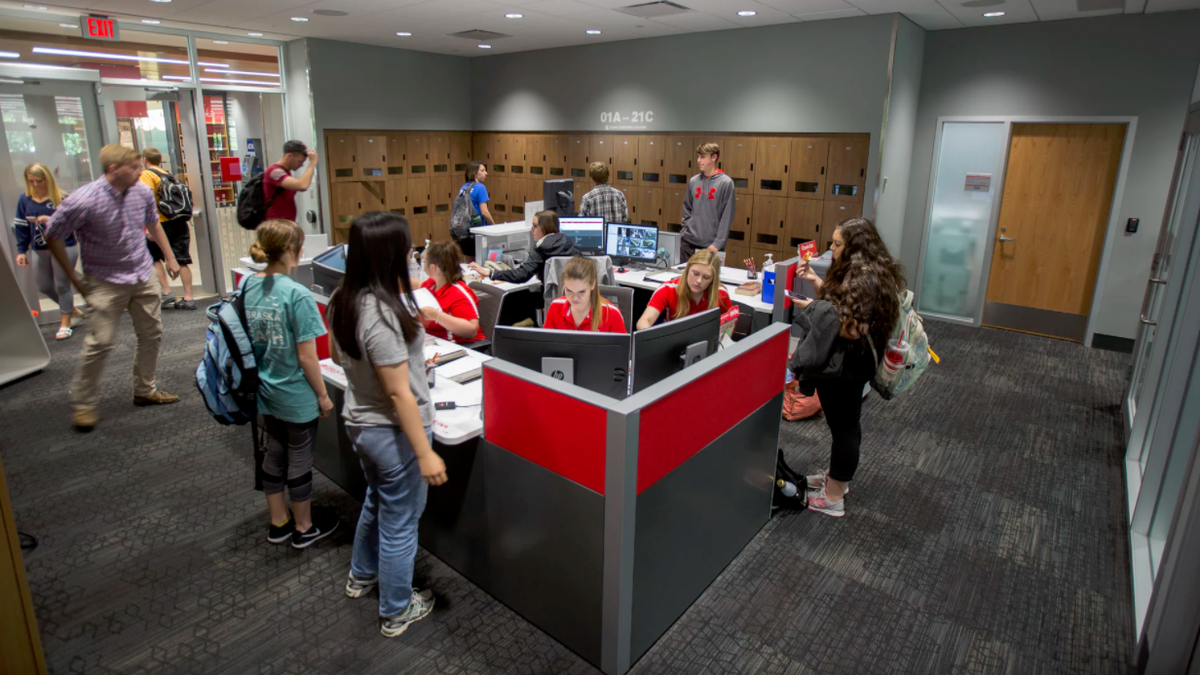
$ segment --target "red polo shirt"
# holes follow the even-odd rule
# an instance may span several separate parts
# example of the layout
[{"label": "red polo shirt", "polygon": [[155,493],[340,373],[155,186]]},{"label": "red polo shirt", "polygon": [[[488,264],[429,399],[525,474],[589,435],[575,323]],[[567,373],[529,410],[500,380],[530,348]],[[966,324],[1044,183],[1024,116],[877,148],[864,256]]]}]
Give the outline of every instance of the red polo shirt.
[{"label": "red polo shirt", "polygon": [[[479,320],[479,316],[477,298],[472,290],[462,281],[446,285],[439,289],[435,288],[435,279],[429,278],[422,283],[421,287],[430,291],[437,300],[443,312],[457,318],[465,320]],[[422,321],[427,333],[432,336],[453,341],[459,344],[466,344],[485,339],[484,334],[480,328],[474,338],[463,338],[452,334],[444,327],[434,322]]]},{"label": "red polo shirt", "polygon": [[[592,317],[590,311],[581,324],[576,325],[571,313],[570,305],[565,296],[553,301],[547,309],[543,328],[550,329],[588,331],[592,331]],[[598,331],[605,332],[624,333],[628,332],[619,309],[602,299],[602,318]]]},{"label": "red polo shirt", "polygon": [[[683,284],[681,280],[662,284],[651,297],[648,306],[654,308],[662,314],[666,314],[667,321],[679,318],[685,318],[675,316],[679,285]],[[723,315],[732,307],[732,302],[724,286],[719,286],[719,307]],[[693,302],[689,308],[689,316],[705,311],[709,308],[704,304]],[[714,279],[713,283],[720,283]]]}]

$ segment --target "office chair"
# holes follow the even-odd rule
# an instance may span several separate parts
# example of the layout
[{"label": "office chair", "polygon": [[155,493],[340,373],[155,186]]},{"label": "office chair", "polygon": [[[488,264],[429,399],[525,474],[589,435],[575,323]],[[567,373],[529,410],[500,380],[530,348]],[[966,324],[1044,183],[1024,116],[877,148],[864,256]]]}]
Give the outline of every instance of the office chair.
[{"label": "office chair", "polygon": [[606,285],[597,286],[601,296],[614,304],[620,309],[626,328],[629,332],[633,332],[634,327],[633,308],[634,289],[625,287]]},{"label": "office chair", "polygon": [[468,285],[478,298],[478,308],[480,320],[480,326],[485,336],[485,340],[474,343],[469,347],[474,350],[490,354],[493,334],[495,326],[499,318],[505,292],[497,287],[481,282],[473,282]]}]

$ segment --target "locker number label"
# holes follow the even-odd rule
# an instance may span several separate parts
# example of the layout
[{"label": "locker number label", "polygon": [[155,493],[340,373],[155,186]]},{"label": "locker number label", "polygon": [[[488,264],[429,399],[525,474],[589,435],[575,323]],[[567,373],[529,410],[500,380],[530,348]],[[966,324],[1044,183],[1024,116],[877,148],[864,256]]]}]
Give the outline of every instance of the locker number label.
[{"label": "locker number label", "polygon": [[647,129],[649,124],[654,122],[655,111],[633,111],[626,113],[618,111],[600,112],[600,123],[606,125],[606,130],[620,129],[625,130]]}]

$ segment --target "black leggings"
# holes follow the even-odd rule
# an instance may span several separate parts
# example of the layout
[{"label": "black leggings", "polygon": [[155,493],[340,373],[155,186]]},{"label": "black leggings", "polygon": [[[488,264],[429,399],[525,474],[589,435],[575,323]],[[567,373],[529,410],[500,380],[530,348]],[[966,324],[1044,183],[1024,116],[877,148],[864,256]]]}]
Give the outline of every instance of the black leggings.
[{"label": "black leggings", "polygon": [[859,461],[862,432],[861,427],[861,413],[865,381],[861,380],[832,379],[817,381],[816,390],[828,425],[832,435],[832,442],[829,477],[837,481],[847,482],[851,481],[856,471]]}]

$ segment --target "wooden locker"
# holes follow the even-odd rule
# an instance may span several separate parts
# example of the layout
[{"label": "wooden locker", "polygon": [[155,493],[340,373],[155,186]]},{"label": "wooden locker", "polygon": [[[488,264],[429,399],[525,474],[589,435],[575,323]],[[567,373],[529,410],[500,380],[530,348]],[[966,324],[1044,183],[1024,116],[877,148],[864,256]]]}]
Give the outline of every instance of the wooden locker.
[{"label": "wooden locker", "polygon": [[790,258],[797,254],[797,246],[807,241],[819,241],[819,224],[823,216],[823,202],[819,200],[798,198],[787,198],[787,217],[786,238],[784,243],[786,258]]},{"label": "wooden locker", "polygon": [[409,206],[407,198],[407,189],[408,181],[405,179],[393,179],[385,182],[385,208],[398,214],[407,217],[409,214]]},{"label": "wooden locker", "polygon": [[537,202],[543,200],[543,178],[527,178],[525,182],[525,198],[527,202]]},{"label": "wooden locker", "polygon": [[326,132],[326,152],[330,179],[330,183],[353,181],[357,181],[358,177],[356,161],[357,151],[357,136],[352,132]]},{"label": "wooden locker", "polygon": [[637,192],[637,213],[632,222],[647,225],[653,225],[664,230],[665,221],[663,216],[664,212],[664,188],[641,186]]},{"label": "wooden locker", "polygon": [[381,211],[385,210],[385,197],[386,189],[384,180],[376,182],[362,182],[359,184],[360,188],[361,210],[362,213]]},{"label": "wooden locker", "polygon": [[824,199],[828,200],[857,202],[861,204],[864,199],[865,173],[867,167],[869,143],[869,135],[862,134],[831,139],[828,164],[828,191]]},{"label": "wooden locker", "polygon": [[612,161],[610,183],[616,186],[638,186],[639,137],[632,135],[612,137]]},{"label": "wooden locker", "polygon": [[387,164],[385,173],[388,179],[401,179],[407,177],[406,160],[407,135],[403,132],[393,132],[386,133],[387,143]]},{"label": "wooden locker", "polygon": [[509,178],[505,176],[489,176],[486,182],[489,196],[489,209],[493,218],[497,224],[511,222],[508,207]]},{"label": "wooden locker", "polygon": [[407,218],[412,239],[412,247],[419,249],[423,249],[426,239],[433,239],[432,224],[432,218],[429,214],[413,216]]},{"label": "wooden locker", "polygon": [[574,181],[574,212],[579,213],[583,197],[596,186],[589,178],[576,178]]},{"label": "wooden locker", "polygon": [[[724,267],[729,268],[745,269],[745,265],[744,260],[750,257],[751,251],[744,242],[736,241],[731,238],[728,241],[724,250],[726,255],[725,260]],[[681,263],[686,261],[680,260]]]},{"label": "wooden locker", "polygon": [[659,229],[671,232],[681,232],[683,204],[687,190],[686,185],[682,186],[671,186],[663,189],[663,196],[662,209],[664,222]]},{"label": "wooden locker", "polygon": [[453,200],[456,195],[455,188],[456,184],[451,175],[435,175],[430,180],[430,210],[436,222],[439,219],[449,221]]},{"label": "wooden locker", "polygon": [[490,168],[491,157],[490,154],[493,142],[490,134],[484,133],[471,133],[471,145],[472,149],[471,160],[479,162]]},{"label": "wooden locker", "polygon": [[861,217],[862,211],[861,203],[842,201],[828,201],[824,202],[822,219],[819,223],[819,251],[823,252],[828,249],[831,242],[833,233],[839,223],[849,218]]},{"label": "wooden locker", "polygon": [[[735,212],[728,237],[728,241],[737,243],[747,249],[751,246],[753,229],[752,225],[754,208],[756,200],[752,195],[735,194]],[[741,267],[741,261],[738,261],[737,267]]]},{"label": "wooden locker", "polygon": [[544,148],[546,156],[546,178],[562,178],[567,176],[567,161],[568,145],[566,137],[559,135],[551,135],[544,138]]},{"label": "wooden locker", "polygon": [[751,137],[729,137],[718,140],[720,149],[718,166],[733,179],[737,192],[741,194],[754,194],[753,188],[751,184],[756,156],[757,140]]},{"label": "wooden locker", "polygon": [[695,149],[697,145],[694,138],[678,136],[666,137],[665,144],[664,160],[665,180],[667,186],[676,186],[685,187],[689,179],[699,171],[695,166]]},{"label": "wooden locker", "polygon": [[356,174],[360,180],[369,181],[383,180],[386,175],[386,157],[388,144],[386,135],[366,134],[361,133],[356,136]]},{"label": "wooden locker", "polygon": [[408,210],[407,217],[411,224],[415,218],[430,216],[431,193],[431,182],[429,176],[408,177],[406,186]]},{"label": "wooden locker", "polygon": [[576,180],[588,178],[588,158],[590,150],[590,137],[577,135],[564,137],[567,147],[567,176]]},{"label": "wooden locker", "polygon": [[[753,258],[755,263],[756,269],[761,273],[766,263],[767,255],[770,254],[773,262],[781,262],[781,250],[776,248],[764,247],[756,247],[752,246],[749,250],[749,257]],[[740,267],[745,267],[744,263],[737,265]]]},{"label": "wooden locker", "polygon": [[488,167],[489,174],[493,174],[499,176],[508,176],[508,170],[507,147],[508,143],[507,134],[491,134],[488,151],[490,157]]},{"label": "wooden locker", "polygon": [[786,245],[787,198],[783,196],[756,196],[754,200],[752,217],[751,248],[760,248],[781,251]]},{"label": "wooden locker", "polygon": [[531,178],[543,179],[547,177],[546,170],[546,136],[539,134],[527,134],[525,156],[527,176]]},{"label": "wooden locker", "polygon": [[665,158],[665,139],[661,136],[640,136],[637,155],[637,168],[636,172],[637,184],[644,187],[652,187],[661,188],[666,185]]},{"label": "wooden locker", "polygon": [[614,173],[613,165],[614,153],[614,137],[609,135],[594,135],[589,138],[589,149],[587,159],[587,165],[585,165],[585,177],[588,175],[586,171],[592,162],[600,162],[606,164],[610,172],[610,176],[609,183],[612,184]]},{"label": "wooden locker", "polygon": [[632,224],[636,224],[640,222],[638,214],[640,210],[639,188],[635,186],[614,186],[625,195],[627,207],[628,223]]},{"label": "wooden locker", "polygon": [[788,195],[788,173],[791,150],[791,139],[784,137],[760,137],[757,142],[757,150],[752,187],[755,195],[776,196],[782,197]]},{"label": "wooden locker", "polygon": [[428,157],[430,168],[431,176],[449,175],[451,167],[450,160],[450,137],[448,132],[431,132],[426,135]]},{"label": "wooden locker", "polygon": [[430,230],[430,237],[431,241],[452,241],[450,230],[450,219],[449,214],[435,214],[431,217]]},{"label": "wooden locker", "polygon": [[348,230],[354,218],[363,213],[363,206],[361,196],[361,184],[356,182],[346,182],[331,184],[331,214],[335,230]]},{"label": "wooden locker", "polygon": [[509,176],[509,191],[508,202],[510,218],[513,222],[525,219],[525,210],[524,205],[528,201],[527,192],[529,180],[526,178],[514,176]]},{"label": "wooden locker", "polygon": [[420,177],[428,177],[430,173],[430,168],[428,144],[428,136],[423,133],[408,133],[406,139],[406,165],[409,178]]},{"label": "wooden locker", "polygon": [[452,132],[450,136],[450,157],[451,173],[455,180],[463,180],[467,163],[471,161],[472,155],[472,143],[471,134],[467,132]]},{"label": "wooden locker", "polygon": [[789,197],[794,197],[821,200],[825,199],[825,188],[830,141],[826,138],[810,137],[792,138],[789,171],[787,180]]},{"label": "wooden locker", "polygon": [[508,172],[510,176],[523,179],[527,174],[527,139],[525,134],[506,134],[504,143],[505,153],[508,164]]}]

